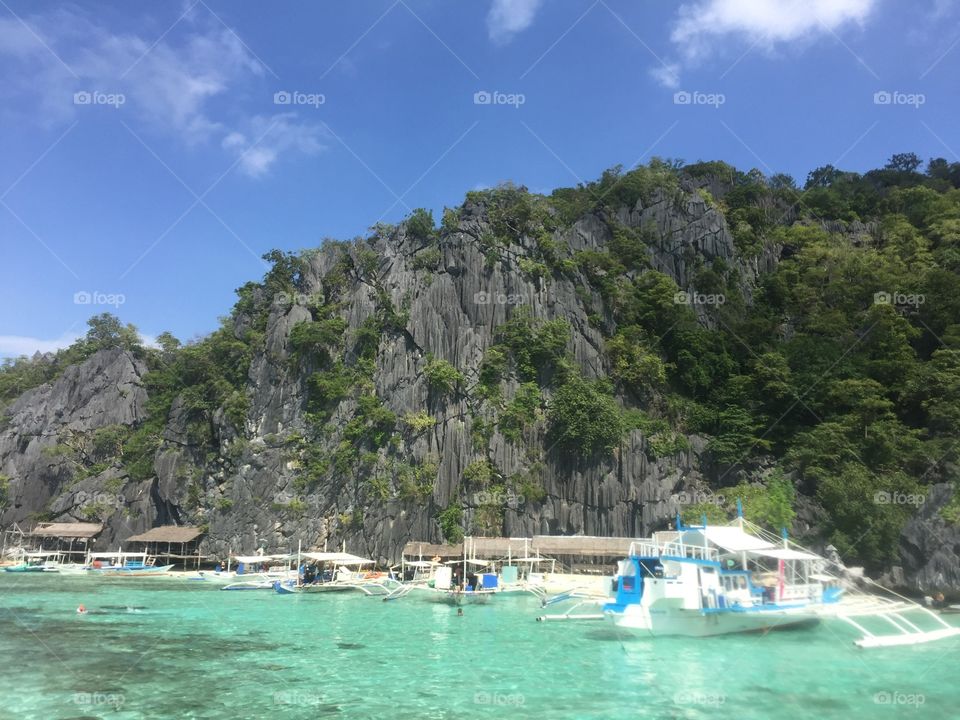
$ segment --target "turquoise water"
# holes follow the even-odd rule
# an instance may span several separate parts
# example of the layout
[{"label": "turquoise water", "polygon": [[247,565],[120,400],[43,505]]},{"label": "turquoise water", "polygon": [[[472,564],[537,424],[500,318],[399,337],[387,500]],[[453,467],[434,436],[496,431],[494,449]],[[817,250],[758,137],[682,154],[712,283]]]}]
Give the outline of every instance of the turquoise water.
[{"label": "turquoise water", "polygon": [[[459,618],[455,608],[408,599],[391,602],[349,594],[281,596],[271,592],[220,592],[216,587],[179,579],[103,579],[0,574],[0,656],[3,660],[0,718],[413,718],[738,718],[960,718],[957,639],[901,649],[857,650],[852,632],[830,622],[817,628],[759,636],[730,636],[703,640],[630,638],[603,624],[536,623],[540,603],[531,597],[499,597],[488,606],[467,606]],[[81,602],[91,614],[75,613]]]}]

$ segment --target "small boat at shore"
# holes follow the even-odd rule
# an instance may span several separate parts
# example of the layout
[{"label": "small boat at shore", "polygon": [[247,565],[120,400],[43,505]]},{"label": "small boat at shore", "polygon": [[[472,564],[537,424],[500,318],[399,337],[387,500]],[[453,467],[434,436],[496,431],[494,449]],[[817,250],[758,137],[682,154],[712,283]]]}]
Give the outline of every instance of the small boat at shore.
[{"label": "small boat at shore", "polygon": [[3,567],[4,572],[13,573],[58,573],[63,565],[63,554],[55,551],[26,551],[21,554],[21,561],[14,565]]},{"label": "small boat at shore", "polygon": [[[394,600],[406,597],[431,602],[459,606],[466,604],[485,604],[498,594],[497,583],[497,575],[493,573],[468,574],[467,584],[460,584],[454,581],[452,567],[448,564],[442,564],[423,561],[421,568],[425,572],[415,576],[413,580],[398,585],[383,600]],[[452,561],[456,564],[463,561]]]},{"label": "small boat at shore", "polygon": [[302,561],[294,583],[285,583],[278,580],[274,584],[274,589],[280,594],[311,594],[333,592],[356,592],[368,595],[388,595],[400,584],[385,572],[363,571],[364,566],[375,565],[374,561],[344,552],[309,552],[297,554]]},{"label": "small boat at shore", "polygon": [[215,582],[228,583],[219,589],[227,591],[273,590],[276,583],[286,586],[294,583],[297,578],[297,568],[292,566],[296,558],[294,554],[271,554],[273,555],[234,556],[230,559],[236,562],[236,571],[221,571],[220,575],[208,574],[204,577]]},{"label": "small boat at shore", "polygon": [[82,568],[82,572],[95,576],[112,577],[138,577],[161,576],[167,575],[174,566],[173,564],[162,566],[156,565],[156,558],[149,556],[146,552],[136,553],[125,552],[121,551],[115,552],[92,553],[88,555],[87,565]]}]

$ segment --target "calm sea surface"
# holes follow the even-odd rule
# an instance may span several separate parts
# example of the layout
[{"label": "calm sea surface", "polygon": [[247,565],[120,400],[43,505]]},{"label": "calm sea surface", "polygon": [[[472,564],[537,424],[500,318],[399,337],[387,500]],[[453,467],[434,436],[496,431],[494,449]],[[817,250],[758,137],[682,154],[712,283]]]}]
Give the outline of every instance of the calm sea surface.
[{"label": "calm sea surface", "polygon": [[[390,602],[349,594],[281,596],[271,592],[220,592],[216,586],[179,579],[106,579],[0,574],[0,718],[418,718],[735,718],[739,720],[802,718],[960,718],[960,643],[957,639],[901,649],[859,650],[853,646],[854,633],[836,623],[764,636],[730,636],[704,640],[631,638],[604,624],[536,623],[540,603],[532,597],[499,597],[488,606],[466,606],[462,617],[451,607],[407,599]],[[91,611],[86,616],[75,613],[81,602]]]}]

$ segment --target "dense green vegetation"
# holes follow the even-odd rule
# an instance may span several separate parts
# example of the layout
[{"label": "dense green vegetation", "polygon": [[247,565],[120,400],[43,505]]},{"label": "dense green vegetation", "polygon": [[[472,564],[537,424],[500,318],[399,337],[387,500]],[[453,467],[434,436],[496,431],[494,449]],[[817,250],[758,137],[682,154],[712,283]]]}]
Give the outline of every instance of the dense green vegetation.
[{"label": "dense green vegetation", "polygon": [[[960,428],[960,294],[956,293],[960,258],[960,164],[931,159],[924,172],[916,155],[900,154],[882,168],[861,175],[828,166],[811,171],[802,190],[790,177],[743,173],[723,163],[683,164],[659,161],[627,172],[614,168],[596,182],[524,200],[513,185],[487,193],[500,256],[512,230],[514,243],[592,213],[608,224],[612,240],[604,251],[583,251],[548,265],[557,278],[570,271],[571,260],[602,299],[605,311],[595,324],[605,331],[612,378],[629,403],[645,407],[648,414],[619,410],[605,383],[589,383],[576,376],[554,378],[548,416],[554,440],[583,454],[611,451],[630,426],[647,430],[653,457],[684,449],[681,432],[707,436],[716,489],[727,497],[750,495],[747,506],[775,497],[779,508],[792,494],[741,482],[746,472],[771,460],[827,510],[826,535],[848,559],[876,568],[892,560],[899,531],[923,495],[922,485],[950,478],[944,469],[957,458],[953,443]],[[739,276],[727,262],[693,257],[695,291],[727,299],[705,309],[714,322],[701,324],[690,305],[675,302],[679,289],[670,277],[647,267],[651,234],[623,228],[612,216],[614,210],[689,191],[689,183],[712,182],[721,192],[698,191],[710,207],[724,214],[739,253],[749,256],[767,245],[782,251],[777,270],[761,277],[750,308],[743,303]],[[499,383],[512,364],[519,379],[544,381],[538,336],[513,318],[500,331],[500,344],[489,351],[478,377],[483,395],[497,400]],[[766,508],[756,515],[773,527],[787,515]],[[507,432],[515,433],[513,413],[504,414]],[[728,514],[733,506],[709,506],[712,513]]]},{"label": "dense green vegetation", "polygon": [[[318,292],[305,281],[313,253],[267,253],[271,268],[261,281],[240,287],[234,312],[212,335],[184,346],[166,332],[154,348],[142,347],[135,329],[106,314],[91,319],[88,333],[69,348],[44,358],[7,360],[0,369],[0,412],[18,396],[104,348],[125,347],[147,362],[148,418],[141,425],[61,438],[56,450],[78,479],[117,466],[136,479],[148,478],[172,413],[185,423],[198,468],[182,477],[191,502],[202,503],[201,465],[218,451],[234,462],[249,452],[246,425],[250,362],[264,352],[269,315],[280,305],[305,304],[310,317],[291,327],[288,373],[303,380],[307,429],[275,439],[298,469],[297,491],[311,492],[322,484],[339,489],[351,528],[363,521],[362,507],[393,500],[428,506],[445,538],[502,528],[505,503],[491,500],[512,493],[531,504],[543,500],[542,469],[552,461],[560,474],[575,463],[605,462],[617,452],[628,432],[641,429],[651,460],[687,451],[692,433],[706,437],[710,490],[725,499],[684,508],[689,518],[728,516],[739,496],[749,517],[776,530],[791,522],[798,493],[815,500],[826,512],[824,534],[848,560],[876,569],[893,559],[898,533],[931,483],[951,479],[960,415],[960,164],[902,153],[881,168],[861,174],[827,166],[811,170],[802,187],[788,176],[739,171],[723,162],[684,163],[660,160],[632,169],[612,168],[594,182],[540,196],[510,184],[468,194],[465,209],[445,209],[438,229],[431,212],[417,208],[400,228],[381,224],[367,240],[325,243],[325,272]],[[458,367],[425,348],[416,365],[430,392],[428,406],[397,416],[376,392],[376,366],[386,340],[406,335],[412,298],[398,298],[380,281],[384,268],[375,243],[402,230],[412,242],[409,265],[425,284],[440,273],[444,252],[462,242],[475,242],[490,269],[501,265],[541,289],[553,282],[572,281],[602,338],[610,375],[596,379],[571,358],[573,329],[563,315],[538,320],[523,306],[509,308],[478,368]],[[626,226],[620,211],[667,201],[684,208],[690,200],[723,215],[739,256],[710,259],[688,248],[682,258],[692,285],[682,288],[650,259],[662,240],[655,228]],[[432,505],[437,460],[412,456],[407,445],[436,427],[446,409],[462,401],[468,409],[473,449],[452,501],[442,508]],[[588,215],[606,226],[609,241],[599,249],[573,251],[562,235]],[[506,478],[490,459],[493,434],[523,450],[525,471]],[[344,319],[350,294],[360,287],[369,292],[376,310],[352,330]],[[781,260],[746,293],[744,263],[764,249]],[[460,227],[467,206],[489,220],[476,237]],[[941,513],[946,521],[960,522],[960,498]],[[677,293],[723,299],[698,306]],[[304,508],[287,504],[279,511],[302,514]]]}]

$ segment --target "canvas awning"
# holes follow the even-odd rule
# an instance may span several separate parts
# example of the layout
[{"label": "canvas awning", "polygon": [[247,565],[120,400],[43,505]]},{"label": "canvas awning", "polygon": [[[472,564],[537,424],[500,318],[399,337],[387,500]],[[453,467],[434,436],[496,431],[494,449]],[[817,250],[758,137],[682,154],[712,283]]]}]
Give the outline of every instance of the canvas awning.
[{"label": "canvas awning", "polygon": [[820,558],[813,554],[786,548],[775,548],[768,550],[749,551],[751,555],[755,555],[783,560],[815,560]]},{"label": "canvas awning", "polygon": [[203,530],[197,527],[189,526],[181,526],[167,525],[153,528],[139,535],[132,536],[127,539],[127,542],[152,542],[185,543],[191,542],[203,534]]},{"label": "canvas awning", "polygon": [[374,564],[373,560],[360,557],[349,553],[337,552],[309,552],[305,553],[301,553],[299,557],[319,562],[328,562],[343,565],[359,565]]},{"label": "canvas awning", "polygon": [[264,555],[242,556],[233,556],[235,561],[246,564],[266,563],[273,562],[284,561],[290,558],[292,556],[276,554],[278,555]]},{"label": "canvas awning", "polygon": [[[777,549],[774,545],[747,533],[735,526],[709,526],[705,528],[699,528],[692,532],[703,535],[711,543],[729,552],[735,553],[746,552],[753,552]],[[683,541],[687,543],[687,537]],[[690,544],[698,544],[692,542]]]}]

